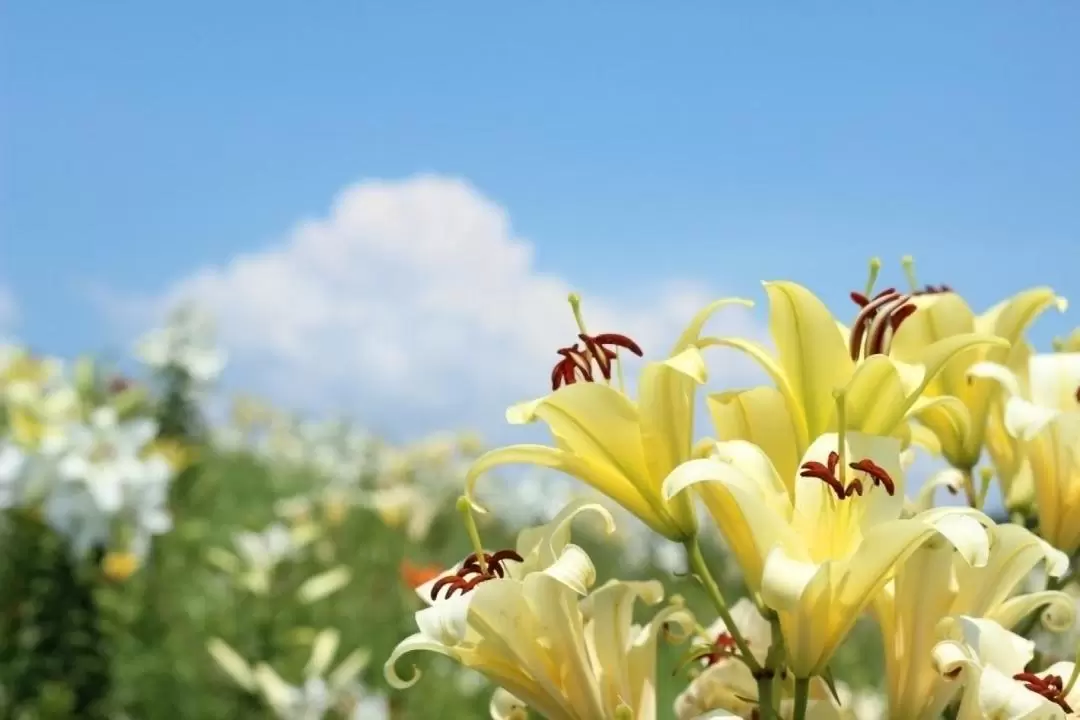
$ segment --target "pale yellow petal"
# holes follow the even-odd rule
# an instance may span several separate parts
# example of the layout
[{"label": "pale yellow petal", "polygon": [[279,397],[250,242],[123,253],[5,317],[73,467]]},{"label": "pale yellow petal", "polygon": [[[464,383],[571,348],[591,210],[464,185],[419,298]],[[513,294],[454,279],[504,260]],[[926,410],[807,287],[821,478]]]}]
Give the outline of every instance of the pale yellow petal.
[{"label": "pale yellow petal", "polygon": [[697,343],[700,339],[701,332],[708,321],[717,310],[730,305],[739,305],[746,308],[752,308],[754,305],[753,301],[739,298],[723,298],[709,304],[695,315],[676,343],[671,353],[672,357],[678,354],[688,347]]},{"label": "pale yellow petal", "polygon": [[787,403],[791,418],[794,425],[796,440],[799,447],[804,448],[810,441],[810,436],[802,402],[786,374],[784,369],[772,355],[769,350],[759,343],[739,338],[721,338],[711,337],[702,340],[700,347],[718,346],[729,347],[740,351],[748,355],[766,371]]},{"label": "pale yellow petal", "polygon": [[791,493],[803,449],[799,446],[794,422],[788,404],[778,389],[766,385],[752,389],[718,393],[708,396],[707,403],[718,438],[722,441],[735,440],[744,440],[759,446],[770,459]]},{"label": "pale yellow petal", "polygon": [[458,654],[452,649],[434,640],[422,633],[416,633],[403,640],[395,647],[390,656],[384,664],[384,678],[391,687],[400,690],[406,689],[418,682],[422,674],[414,665],[412,674],[408,679],[403,678],[397,673],[396,664],[401,657],[412,652],[423,651],[432,652],[456,659]]},{"label": "pale yellow petal", "polygon": [[[487,452],[473,463],[467,472],[465,484],[467,497],[474,498],[476,483],[481,476],[500,465],[527,464],[554,469],[581,480],[639,517],[657,531],[666,534],[670,527],[663,518],[657,517],[652,507],[635,486],[615,469],[607,465],[590,462],[566,451],[542,445],[515,445]],[[471,501],[476,510],[484,512],[483,508]]]},{"label": "pale yellow petal", "polygon": [[318,633],[313,643],[310,657],[304,671],[306,676],[313,677],[323,677],[330,666],[337,652],[340,641],[340,635],[338,631],[332,628],[326,628]]},{"label": "pale yellow petal", "polygon": [[1058,352],[1031,356],[1029,363],[1029,372],[1030,400],[1040,406],[1066,412],[1080,409],[1080,400],[1077,395],[1080,390],[1080,352],[1068,353]]},{"label": "pale yellow petal", "polygon": [[832,313],[813,293],[798,284],[782,281],[764,283],[770,303],[770,330],[778,351],[780,365],[806,418],[808,438],[813,438],[829,430],[835,414],[833,391],[846,385],[854,369],[854,365],[844,339],[839,333]]}]

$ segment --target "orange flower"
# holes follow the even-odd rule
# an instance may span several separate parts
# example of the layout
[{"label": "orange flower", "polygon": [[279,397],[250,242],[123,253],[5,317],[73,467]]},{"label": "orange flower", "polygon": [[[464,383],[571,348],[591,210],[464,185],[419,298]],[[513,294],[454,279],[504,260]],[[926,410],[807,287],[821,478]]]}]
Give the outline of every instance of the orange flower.
[{"label": "orange flower", "polygon": [[428,564],[422,565],[414,563],[407,558],[401,561],[399,568],[400,576],[404,584],[410,588],[415,589],[437,577],[443,572],[442,568],[438,566]]}]

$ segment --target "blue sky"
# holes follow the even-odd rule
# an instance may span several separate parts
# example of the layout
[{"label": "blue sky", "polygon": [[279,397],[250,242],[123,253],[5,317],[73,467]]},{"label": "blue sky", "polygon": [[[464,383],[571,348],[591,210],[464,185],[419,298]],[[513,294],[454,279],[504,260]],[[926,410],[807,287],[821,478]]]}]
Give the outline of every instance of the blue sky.
[{"label": "blue sky", "polygon": [[[661,9],[654,3],[580,4],[355,2],[304,3],[6,3],[1,18],[3,182],[0,198],[0,277],[20,304],[19,336],[53,353],[108,348],[118,343],[95,298],[103,292],[151,297],[197,270],[278,244],[300,219],[323,216],[337,192],[363,179],[401,180],[423,172],[463,178],[509,213],[514,231],[534,244],[536,270],[608,297],[633,301],[656,278],[681,278],[759,298],[761,279],[791,278],[805,283],[846,314],[846,294],[864,283],[867,258],[881,254],[898,282],[900,255],[915,254],[923,282],[948,282],[981,309],[1024,287],[1047,283],[1066,296],[1079,295],[1075,247],[1080,236],[1080,93],[1076,93],[1078,3],[975,2],[785,6],[697,2]],[[1042,342],[1077,323],[1047,316],[1033,336]]]}]

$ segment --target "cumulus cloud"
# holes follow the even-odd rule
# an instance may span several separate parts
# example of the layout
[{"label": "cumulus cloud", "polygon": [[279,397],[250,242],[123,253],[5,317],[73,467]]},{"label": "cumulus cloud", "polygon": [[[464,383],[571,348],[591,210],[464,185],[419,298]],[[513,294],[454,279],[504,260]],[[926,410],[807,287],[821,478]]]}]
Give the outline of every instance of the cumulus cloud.
[{"label": "cumulus cloud", "polygon": [[[589,330],[623,332],[635,338],[651,357],[660,357],[691,314],[719,295],[718,290],[676,278],[634,291],[633,297],[601,297],[573,285],[567,278],[537,271],[532,243],[515,235],[507,212],[461,179],[421,175],[398,182],[365,181],[342,190],[325,217],[299,223],[277,245],[193,272],[148,306],[159,310],[181,300],[194,299],[218,316],[222,338],[233,359],[234,383],[265,391],[289,406],[346,412],[388,431],[425,430],[466,424],[484,429],[500,424],[506,405],[545,393],[556,349],[571,343],[578,334],[566,298],[571,289],[581,291]],[[722,310],[710,326],[713,332],[758,337],[762,334],[745,310]],[[755,375],[749,364],[737,357],[714,367],[714,380],[730,384]]]}]

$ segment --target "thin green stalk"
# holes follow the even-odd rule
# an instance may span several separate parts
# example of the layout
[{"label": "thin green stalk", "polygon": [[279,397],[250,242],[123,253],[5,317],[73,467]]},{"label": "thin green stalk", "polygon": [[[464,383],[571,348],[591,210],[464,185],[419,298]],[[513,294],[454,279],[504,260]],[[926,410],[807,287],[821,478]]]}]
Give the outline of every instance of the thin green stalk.
[{"label": "thin green stalk", "polygon": [[691,570],[697,577],[704,587],[737,647],[744,662],[755,675],[761,673],[762,668],[750,651],[747,643],[740,630],[736,625],[721,592],[706,565],[697,539],[693,538],[685,542],[689,565]]},{"label": "thin green stalk", "polygon": [[795,683],[794,709],[793,716],[793,720],[805,720],[808,704],[810,678],[796,678]]},{"label": "thin green stalk", "polygon": [[758,712],[757,717],[761,720],[775,720],[775,716],[773,704],[773,682],[774,678],[771,673],[762,672],[757,677],[758,703]]}]

